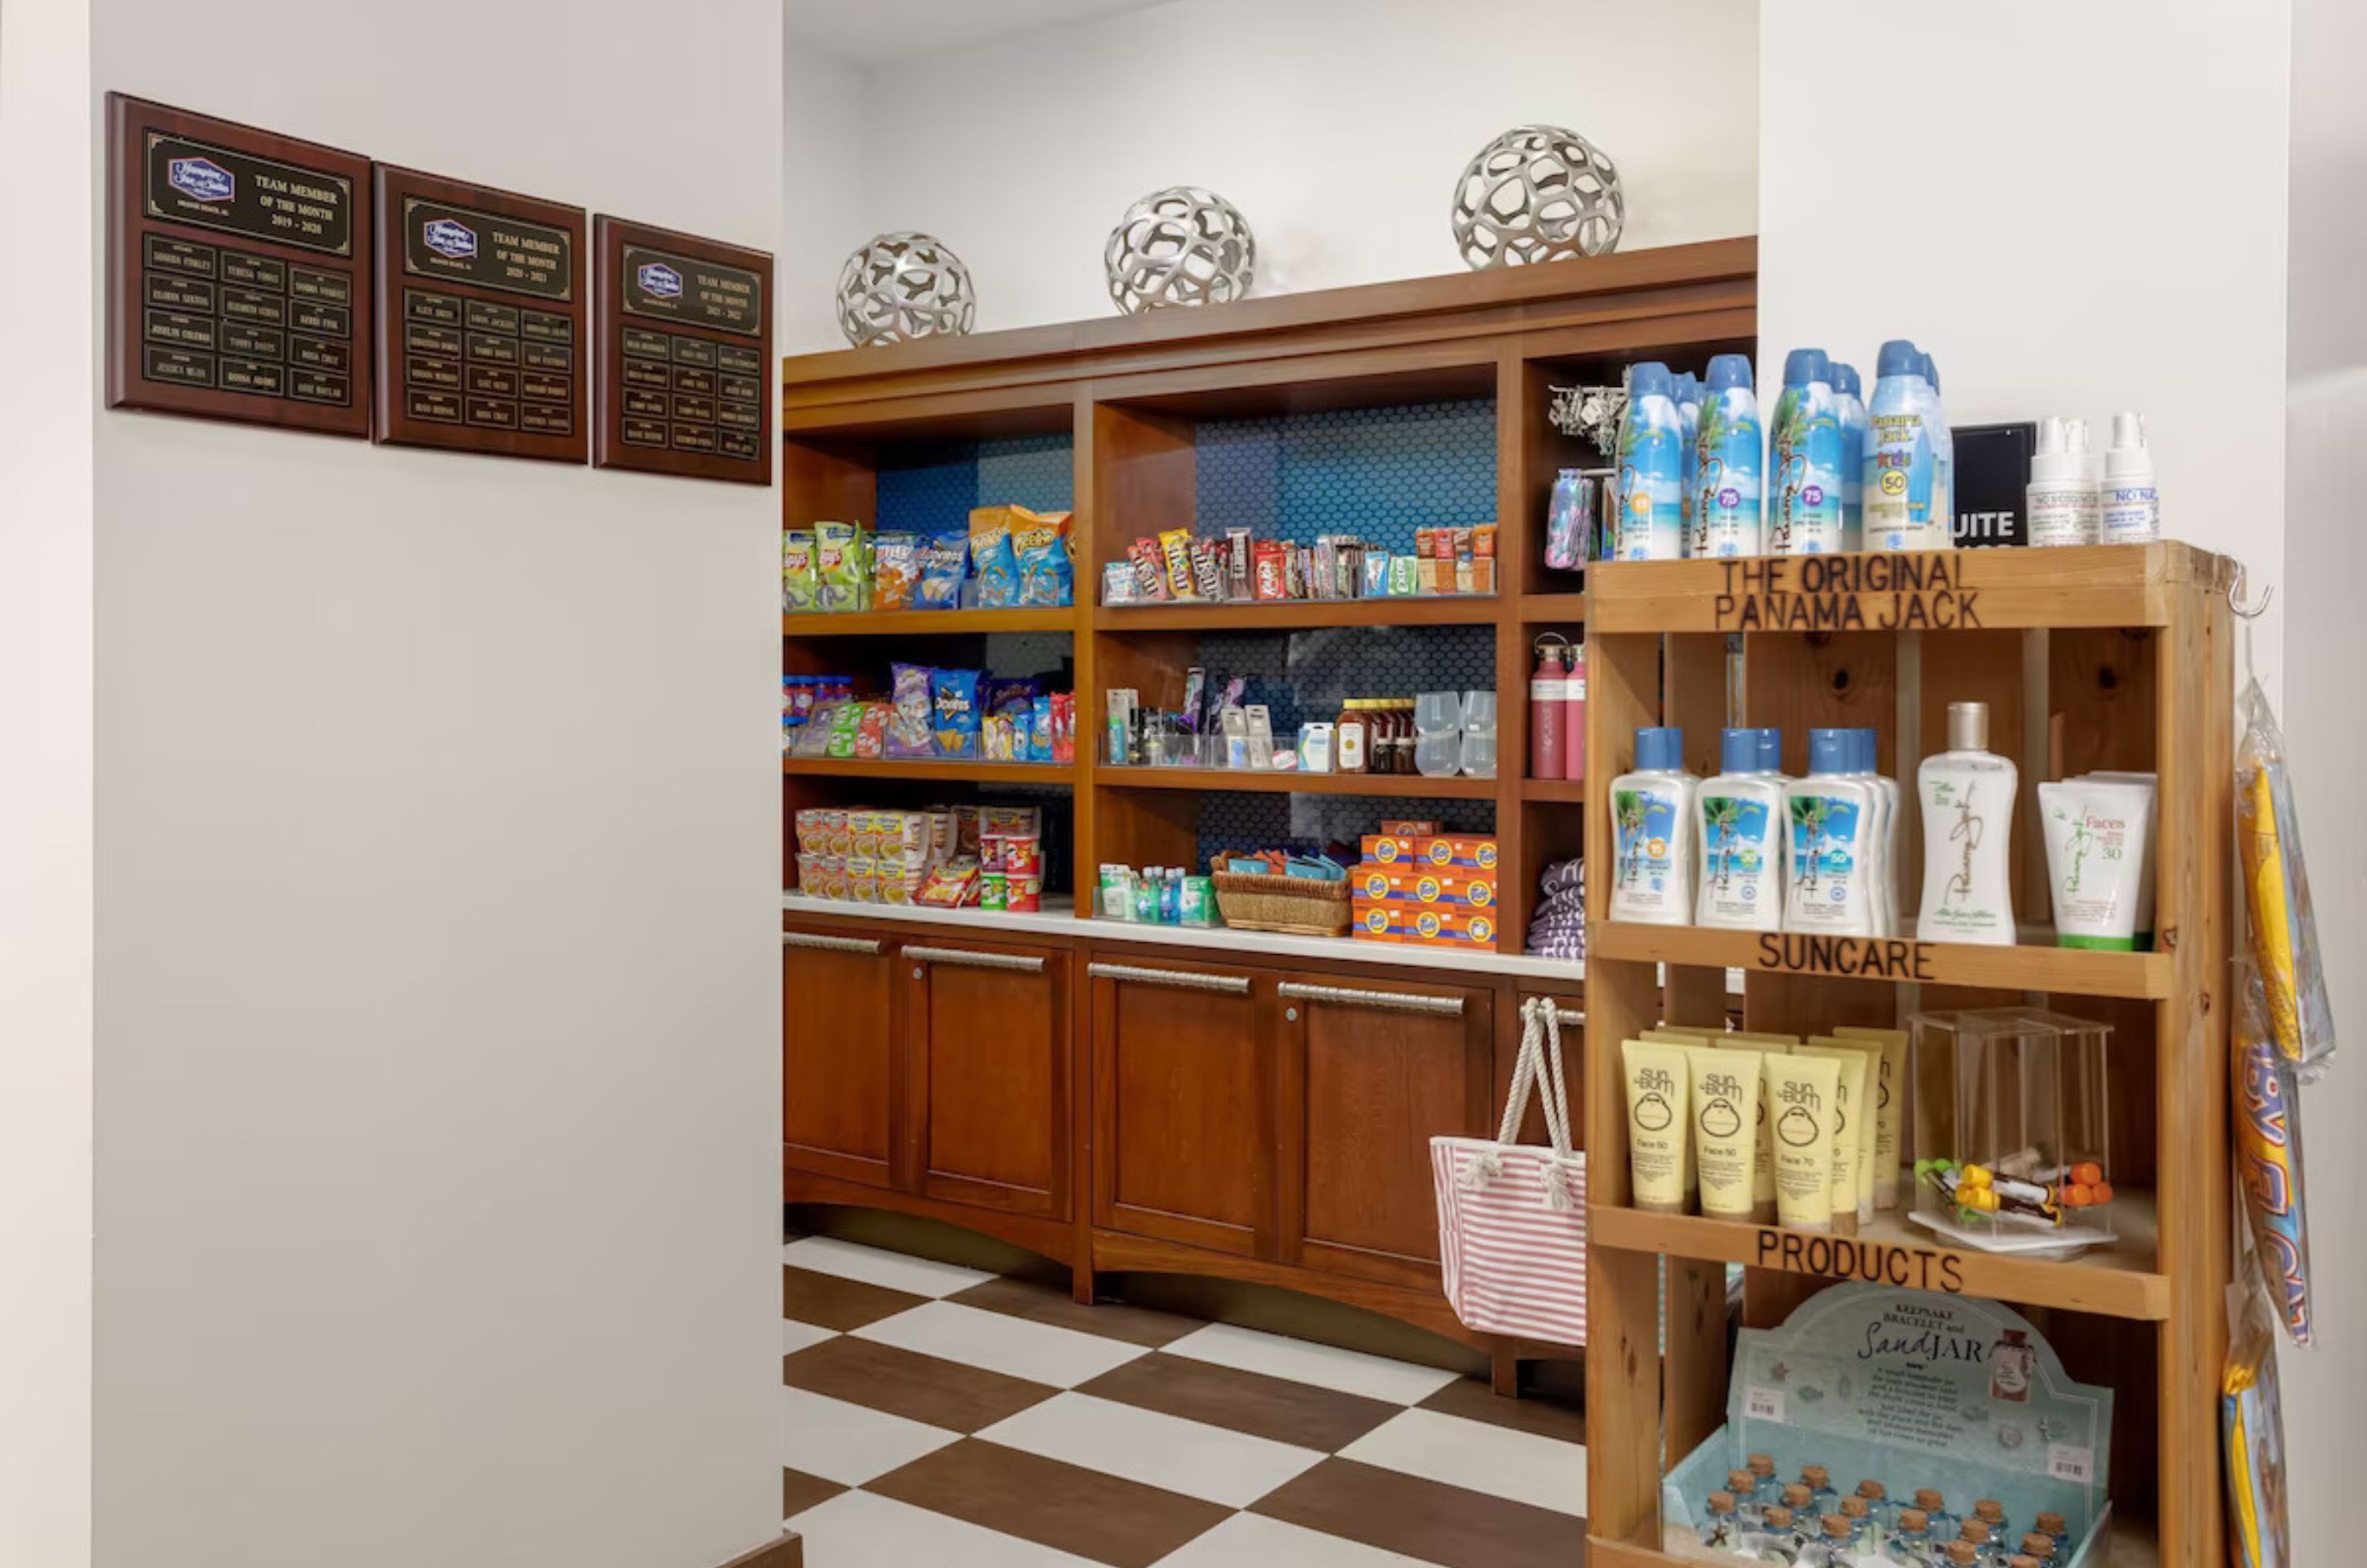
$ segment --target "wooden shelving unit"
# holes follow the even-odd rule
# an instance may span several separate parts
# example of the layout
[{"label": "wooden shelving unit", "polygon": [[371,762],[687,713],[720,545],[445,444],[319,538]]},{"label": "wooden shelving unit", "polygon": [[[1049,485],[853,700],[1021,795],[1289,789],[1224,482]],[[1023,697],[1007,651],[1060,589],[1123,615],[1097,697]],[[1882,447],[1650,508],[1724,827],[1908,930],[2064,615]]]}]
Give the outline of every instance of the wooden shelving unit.
[{"label": "wooden shelving unit", "polygon": [[[1744,710],[1730,722],[1782,728],[1787,772],[1801,773],[1809,727],[1876,727],[1883,772],[1910,781],[1919,757],[1942,748],[1949,700],[1988,701],[1998,749],[2022,754],[2014,874],[2020,911],[2045,912],[2033,794],[2039,780],[2109,767],[2157,772],[2157,918],[2162,950],[2147,953],[1805,939],[1609,922],[1610,877],[1590,878],[1587,1105],[1590,1187],[1589,1495],[1592,1561],[1632,1568],[1677,1562],[1659,1550],[1660,1477],[1723,1423],[1727,1383],[1726,1268],[1745,1264],[1744,1322],[1768,1327],[1834,1278],[1869,1279],[1998,1299],[2035,1313],[2075,1376],[2115,1388],[2115,1543],[2107,1563],[2216,1564],[2225,1551],[2216,1413],[2230,1254],[2227,1018],[2233,642],[2223,561],[2180,545],[1597,567],[1589,584],[1590,811],[1606,814],[1611,780],[1632,768],[1637,727],[1682,726],[1688,767],[1707,777],[1737,674]],[[1658,1021],[1715,1025],[1727,1014],[1727,969],[1745,971],[1745,1026],[1797,1034],[1845,1023],[1893,1025],[1915,1011],[2059,998],[2062,1010],[2111,1022],[2119,1244],[2067,1261],[2039,1261],[1943,1246],[1887,1216],[1868,1235],[1820,1250],[1779,1229],[1631,1210],[1619,1043]],[[1909,899],[1920,886],[1920,829],[1910,815],[1899,830]],[[1727,669],[1727,635],[1740,629],[1740,671]]]},{"label": "wooden shelving unit", "polygon": [[1427,777],[1417,774],[1360,774],[1184,768],[1126,768],[1097,765],[1093,772],[1095,785],[1105,788],[1279,793],[1316,795],[1479,799],[1494,799],[1499,788],[1497,780],[1463,777]]},{"label": "wooden shelving unit", "polygon": [[786,637],[895,637],[1023,632],[1073,632],[1077,625],[1073,607],[972,610],[895,611],[834,614],[816,613],[782,615],[782,635]]},{"label": "wooden shelving unit", "polygon": [[1058,764],[1009,762],[977,760],[887,759],[873,760],[783,757],[781,769],[786,777],[912,780],[981,784],[1067,785],[1075,784],[1079,773],[1074,767]]}]

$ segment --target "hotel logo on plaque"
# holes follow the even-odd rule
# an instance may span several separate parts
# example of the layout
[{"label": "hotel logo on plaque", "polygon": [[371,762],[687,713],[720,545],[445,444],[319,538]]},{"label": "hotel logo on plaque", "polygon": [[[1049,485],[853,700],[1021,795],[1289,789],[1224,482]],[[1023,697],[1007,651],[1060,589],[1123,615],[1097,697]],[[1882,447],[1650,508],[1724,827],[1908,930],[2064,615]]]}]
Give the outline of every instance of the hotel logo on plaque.
[{"label": "hotel logo on plaque", "polygon": [[674,268],[662,263],[651,262],[643,265],[637,270],[640,288],[651,296],[663,299],[676,299],[682,295],[684,287],[683,276]]},{"label": "hotel logo on plaque", "polygon": [[437,218],[424,225],[421,241],[429,249],[440,254],[456,259],[472,257],[477,254],[478,243],[476,233],[465,225],[448,219]]},{"label": "hotel logo on plaque", "polygon": [[236,181],[231,172],[208,158],[191,156],[170,159],[168,169],[168,184],[194,200],[210,204],[228,203],[235,197]]}]

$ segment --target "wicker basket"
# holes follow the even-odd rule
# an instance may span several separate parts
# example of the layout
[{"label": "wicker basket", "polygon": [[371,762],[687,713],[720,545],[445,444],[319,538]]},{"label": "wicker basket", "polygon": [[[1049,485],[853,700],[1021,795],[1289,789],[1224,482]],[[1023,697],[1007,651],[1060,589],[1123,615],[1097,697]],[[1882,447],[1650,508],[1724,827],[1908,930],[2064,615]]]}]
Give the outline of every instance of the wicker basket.
[{"label": "wicker basket", "polygon": [[1219,856],[1212,864],[1212,881],[1218,908],[1227,927],[1301,935],[1344,936],[1352,926],[1351,886],[1347,881],[1325,881],[1284,875],[1236,874],[1215,869],[1226,858]]}]

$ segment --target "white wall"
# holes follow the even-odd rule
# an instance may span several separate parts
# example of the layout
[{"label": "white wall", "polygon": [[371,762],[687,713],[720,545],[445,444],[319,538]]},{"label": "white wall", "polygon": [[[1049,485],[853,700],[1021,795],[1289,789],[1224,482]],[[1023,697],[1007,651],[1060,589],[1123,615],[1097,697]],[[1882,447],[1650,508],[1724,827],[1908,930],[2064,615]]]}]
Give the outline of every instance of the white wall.
[{"label": "white wall", "polygon": [[[2367,423],[2367,314],[2355,283],[2367,220],[2357,197],[2367,178],[2367,100],[2357,92],[2355,62],[2367,55],[2367,17],[2352,0],[2293,0],[2286,541],[2290,572],[2281,587],[2294,655],[2286,671],[2284,713],[2339,1031],[2355,1047],[2367,1039],[2367,989],[2354,959],[2367,919],[2367,829],[2349,809],[2339,782],[2367,770],[2367,741],[2359,726],[2358,671],[2367,664],[2367,629],[2351,588],[2367,571],[2367,545],[2356,525],[2357,499],[2367,488],[2367,461],[2357,434]],[[2302,1095],[2305,1152],[2312,1208],[2312,1258],[2322,1348],[2282,1359],[2297,1562],[2334,1562],[2356,1535],[2348,1453],[2367,1385],[2367,1343],[2351,1331],[2367,1293],[2367,1247],[2347,1204],[2367,1183],[2367,1156],[2355,1131],[2367,1112],[2367,1077],[2355,1053]]]},{"label": "white wall", "polygon": [[[419,1568],[562,1562],[585,1568],[708,1568],[777,1536],[777,801],[773,758],[775,496],[754,489],[392,448],[156,416],[96,414],[98,835],[96,1474],[98,1568]],[[662,28],[623,0],[568,6],[208,0],[201,21],[166,0],[98,0],[96,85],[292,131],[360,152],[769,249],[776,239],[782,86],[775,0],[711,0]]]},{"label": "white wall", "polygon": [[[0,386],[0,1564],[83,1568],[88,1563],[91,1516],[93,925],[93,660],[90,328],[93,246],[87,231],[65,220],[37,226],[40,240],[0,243],[0,298],[40,302],[14,315]],[[95,162],[85,136],[91,86],[88,6],[80,0],[0,4],[0,212],[72,215],[89,186]]]},{"label": "white wall", "polygon": [[776,258],[776,333],[784,354],[846,346],[836,324],[834,293],[839,270],[848,254],[880,230],[871,220],[866,195],[869,178],[866,123],[868,81],[862,68],[785,39],[781,139],[783,212]]},{"label": "white wall", "polygon": [[[1101,259],[1104,241],[1131,201],[1168,184],[1215,188],[1244,210],[1259,243],[1259,294],[1294,291],[1461,270],[1448,220],[1456,179],[1467,160],[1499,131],[1530,120],[1564,123],[1597,142],[1616,161],[1627,196],[1626,250],[1753,231],[1757,14],[1751,0],[1494,0],[1478,12],[1421,0],[1178,0],[1168,5],[919,58],[867,72],[862,133],[833,149],[861,170],[863,231],[784,286],[828,299],[845,250],[878,229],[918,228],[938,234],[968,264],[978,286],[980,331],[1112,315]],[[844,346],[825,318],[826,332],[787,348]]]},{"label": "white wall", "polygon": [[[1886,337],[1912,337],[1940,361],[1949,415],[1958,423],[2083,413],[2101,436],[2117,408],[2146,413],[2169,535],[2243,559],[2256,581],[2282,581],[2284,310],[2288,0],[2247,6],[2237,26],[2222,0],[2009,0],[1981,6],[1900,6],[1875,0],[1784,0],[1763,6],[1760,63],[1761,363],[1763,377],[1795,345],[1821,345],[1872,375],[1874,352]],[[2277,665],[2281,607],[2259,629],[2262,665]],[[1854,127],[1835,118],[1837,100],[1864,109]]]}]

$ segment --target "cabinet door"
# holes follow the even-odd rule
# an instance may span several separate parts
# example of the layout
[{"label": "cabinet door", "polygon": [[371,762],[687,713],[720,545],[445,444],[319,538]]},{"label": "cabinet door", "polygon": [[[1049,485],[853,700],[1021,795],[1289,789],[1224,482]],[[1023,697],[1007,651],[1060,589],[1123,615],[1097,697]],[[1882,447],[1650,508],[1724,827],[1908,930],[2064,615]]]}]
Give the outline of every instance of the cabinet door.
[{"label": "cabinet door", "polygon": [[894,961],[881,939],[799,929],[783,932],[783,1138],[785,1165],[808,1172],[884,1187],[892,1185],[894,1123]]},{"label": "cabinet door", "polygon": [[1479,1135],[1488,1131],[1492,1052],[1492,992],[1390,980],[1366,988],[1293,975],[1276,987],[1282,1012],[1277,1082],[1283,1159],[1281,1261],[1387,1282],[1437,1288],[1440,1283],[1435,1204],[1428,1140],[1434,1135]]},{"label": "cabinet door", "polygon": [[930,1198],[1056,1219],[1070,1218],[1070,974],[1067,951],[964,941],[941,944],[905,943],[899,952],[905,989],[907,1136],[912,1151],[917,1191]]},{"label": "cabinet door", "polygon": [[1093,1218],[1096,1226],[1244,1256],[1271,1256],[1273,1213],[1270,1031],[1260,1024],[1271,998],[1261,998],[1249,973],[1163,959],[1154,962],[1097,961],[1091,964],[1094,1111]]}]

